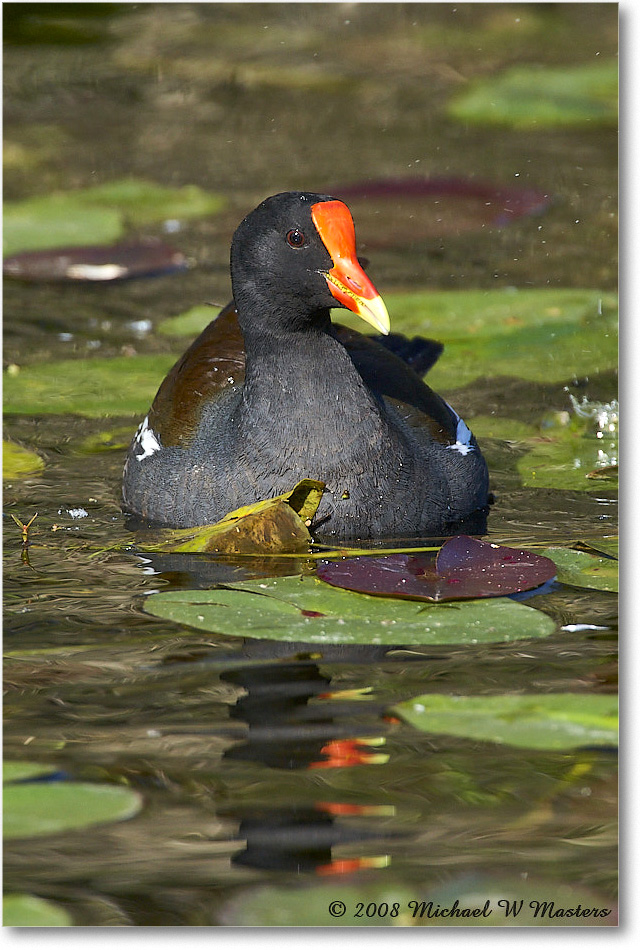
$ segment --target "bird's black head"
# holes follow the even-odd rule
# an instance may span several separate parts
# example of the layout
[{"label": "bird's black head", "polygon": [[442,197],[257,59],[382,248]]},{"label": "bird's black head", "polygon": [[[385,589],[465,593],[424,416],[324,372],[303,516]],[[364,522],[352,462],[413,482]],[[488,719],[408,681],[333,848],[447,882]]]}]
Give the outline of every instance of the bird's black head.
[{"label": "bird's black head", "polygon": [[278,332],[279,328],[295,330],[311,326],[332,307],[343,306],[353,311],[381,332],[388,333],[389,321],[385,305],[357,260],[354,227],[349,210],[343,202],[328,196],[301,192],[286,192],[267,198],[241,222],[233,238],[231,252],[232,288],[243,332]]}]

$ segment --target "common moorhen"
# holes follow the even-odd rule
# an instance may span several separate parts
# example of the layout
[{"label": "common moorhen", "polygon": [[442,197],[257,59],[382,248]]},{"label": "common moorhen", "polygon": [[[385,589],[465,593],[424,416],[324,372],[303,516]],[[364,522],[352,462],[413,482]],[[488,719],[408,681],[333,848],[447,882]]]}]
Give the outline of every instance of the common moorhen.
[{"label": "common moorhen", "polygon": [[453,409],[399,356],[373,338],[331,323],[330,309],[339,305],[353,311],[385,336],[391,327],[385,305],[357,259],[353,220],[345,203],[325,195],[289,191],[266,199],[242,221],[231,242],[231,274],[234,299],[202,333],[164,379],[147,416],[136,432],[125,463],[123,493],[125,509],[151,522],[179,527],[213,523],[235,508],[288,491],[302,478],[316,478],[327,485],[316,518],[318,536],[345,539],[445,534],[485,517],[488,494],[488,467],[469,428]]}]

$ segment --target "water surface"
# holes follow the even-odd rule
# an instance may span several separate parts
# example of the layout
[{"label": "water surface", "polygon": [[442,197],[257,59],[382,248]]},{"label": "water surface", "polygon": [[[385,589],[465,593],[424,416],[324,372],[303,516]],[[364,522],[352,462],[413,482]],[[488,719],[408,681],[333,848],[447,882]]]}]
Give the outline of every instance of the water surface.
[{"label": "water surface", "polygon": [[[530,601],[555,619],[559,630],[549,638],[481,648],[308,648],[206,634],[144,614],[144,596],[155,590],[309,569],[307,562],[210,558],[194,577],[193,564],[178,558],[153,566],[113,546],[132,542],[118,505],[124,445],[139,420],[45,415],[5,417],[5,435],[41,453],[44,472],[5,484],[5,511],[27,521],[37,510],[28,562],[22,560],[20,531],[5,515],[6,757],[48,762],[73,779],[126,783],[144,794],[144,809],[129,822],[7,844],[5,856],[7,887],[60,901],[82,925],[214,925],[253,922],[247,904],[262,887],[277,886],[276,896],[331,878],[337,898],[347,886],[410,888],[421,901],[442,893],[443,901],[518,887],[566,904],[613,907],[616,894],[616,766],[612,751],[537,752],[419,733],[385,715],[391,704],[421,693],[574,692],[615,690],[616,595],[560,585]],[[440,234],[402,200],[392,201],[381,226],[365,219],[361,247],[379,290],[553,287],[616,289],[617,131],[603,126],[523,130],[459,124],[446,116],[445,105],[470,80],[516,64],[581,65],[617,53],[616,5],[414,4],[118,4],[77,6],[72,17],[5,8],[5,135],[8,145],[5,197],[11,200],[133,176],[175,186],[191,183],[226,196],[223,214],[183,223],[172,239],[195,265],[186,273],[107,286],[5,283],[4,366],[60,359],[179,351],[182,345],[154,331],[159,322],[205,300],[223,304],[229,299],[229,239],[240,217],[267,194],[293,188],[329,192],[354,182],[422,175],[470,178],[543,191],[552,197],[544,214],[519,218],[509,227],[475,226],[474,212],[454,211]],[[518,450],[511,442],[485,441],[496,498],[488,536],[519,544],[597,540],[617,530],[614,493],[522,488],[514,471]],[[447,393],[468,421],[510,404],[512,417],[529,422],[569,408],[568,391],[606,402],[617,394],[613,374],[538,386],[511,379],[508,364],[491,377]],[[87,449],[87,439],[117,429],[111,448]]]}]

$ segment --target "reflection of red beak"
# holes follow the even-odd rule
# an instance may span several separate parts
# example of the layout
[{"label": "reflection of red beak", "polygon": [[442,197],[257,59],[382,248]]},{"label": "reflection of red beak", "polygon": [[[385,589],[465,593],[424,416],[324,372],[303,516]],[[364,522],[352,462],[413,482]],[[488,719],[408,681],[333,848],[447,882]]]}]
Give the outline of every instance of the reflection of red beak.
[{"label": "reflection of red beak", "polygon": [[390,856],[386,855],[350,859],[334,860],[328,864],[322,865],[316,868],[316,874],[320,876],[328,876],[346,874],[352,874],[359,870],[372,869],[380,869],[388,867],[391,862]]},{"label": "reflection of red beak", "polygon": [[329,742],[319,751],[328,758],[310,763],[309,769],[318,769],[342,767],[347,767],[357,765],[376,765],[388,763],[389,757],[386,753],[374,753],[366,749],[365,745],[380,744],[379,739],[344,739]]},{"label": "reflection of red beak", "polygon": [[324,272],[330,291],[340,304],[355,313],[384,335],[390,332],[390,321],[386,306],[372,283],[363,270],[357,259],[354,225],[350,211],[344,203],[338,200],[314,203],[311,209],[312,220],[332,260],[334,265],[328,272]]}]

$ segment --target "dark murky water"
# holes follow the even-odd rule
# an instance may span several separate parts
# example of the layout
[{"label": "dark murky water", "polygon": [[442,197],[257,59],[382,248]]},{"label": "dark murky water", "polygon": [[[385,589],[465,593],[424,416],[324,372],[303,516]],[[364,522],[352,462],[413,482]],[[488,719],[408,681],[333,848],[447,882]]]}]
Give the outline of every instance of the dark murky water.
[{"label": "dark murky water", "polygon": [[[5,517],[6,757],[49,762],[77,778],[129,783],[145,795],[142,815],[122,824],[7,844],[5,880],[11,889],[63,901],[80,924],[201,925],[250,922],[238,911],[248,887],[312,885],[320,872],[333,870],[336,895],[349,883],[410,885],[422,900],[439,888],[493,894],[516,883],[568,902],[613,907],[616,893],[616,766],[610,752],[540,753],[419,734],[384,717],[389,705],[422,692],[614,691],[617,614],[616,595],[561,586],[536,601],[560,626],[552,638],[477,649],[317,650],[204,634],[144,615],[141,601],[149,591],[196,583],[176,558],[154,575],[133,555],[94,551],[129,540],[118,505],[123,448],[87,451],[87,437],[136,421],[45,416],[5,418],[5,435],[37,450],[47,462],[44,473],[5,485],[5,510],[26,520],[38,510],[29,565],[22,562],[19,530]],[[443,103],[470,78],[519,62],[572,65],[616,53],[616,5],[269,4],[102,5],[91,17],[40,19],[11,12],[5,54],[5,136],[11,147],[4,185],[7,200],[134,175],[170,185],[192,183],[227,196],[224,214],[186,224],[174,239],[196,265],[186,274],[109,286],[5,285],[5,364],[176,350],[176,343],[151,331],[141,335],[132,321],[158,321],[206,300],[225,303],[230,296],[227,260],[230,236],[241,215],[267,194],[294,188],[330,192],[343,183],[409,174],[468,176],[547,191],[556,197],[544,217],[519,219],[511,228],[467,231],[386,248],[364,247],[378,287],[411,289],[513,286],[616,288],[617,133],[600,127],[529,132],[460,125],[444,117]],[[510,444],[485,445],[498,499],[490,522],[490,538],[525,543],[597,538],[616,531],[616,503],[610,493],[520,489]],[[512,399],[513,416],[527,420],[568,406],[563,384],[537,387],[492,379],[452,394],[464,417]],[[294,562],[211,559],[209,579],[297,571]],[[600,376],[583,385],[591,399],[613,399],[615,379]],[[385,856],[385,871],[338,864]],[[358,704],[340,693],[369,688]]]}]

